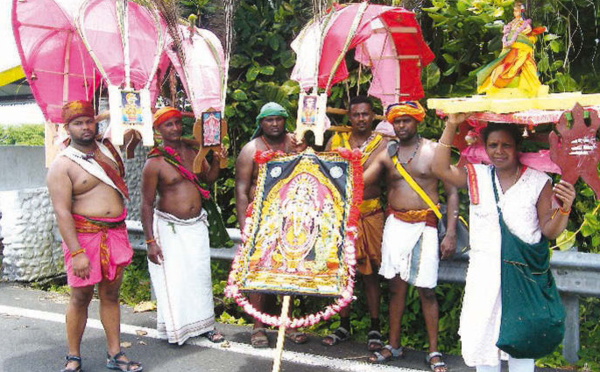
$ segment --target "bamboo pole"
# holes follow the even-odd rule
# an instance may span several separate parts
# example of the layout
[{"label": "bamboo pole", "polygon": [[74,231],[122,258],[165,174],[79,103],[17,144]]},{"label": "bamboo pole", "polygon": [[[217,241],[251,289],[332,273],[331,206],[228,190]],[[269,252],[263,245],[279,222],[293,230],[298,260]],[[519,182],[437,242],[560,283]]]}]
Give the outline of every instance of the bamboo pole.
[{"label": "bamboo pole", "polygon": [[286,323],[288,319],[288,315],[290,300],[290,296],[288,295],[283,297],[282,311],[280,316],[281,324],[279,328],[277,341],[277,345],[275,350],[275,354],[273,367],[272,372],[279,372],[280,368],[283,349],[285,338]]},{"label": "bamboo pole", "polygon": [[[343,115],[347,115],[348,113],[348,111],[344,109],[339,108],[327,107],[326,110],[327,113],[332,114]],[[381,120],[381,121],[385,120],[385,117],[383,115],[379,115],[377,114],[373,117],[377,120]]]}]

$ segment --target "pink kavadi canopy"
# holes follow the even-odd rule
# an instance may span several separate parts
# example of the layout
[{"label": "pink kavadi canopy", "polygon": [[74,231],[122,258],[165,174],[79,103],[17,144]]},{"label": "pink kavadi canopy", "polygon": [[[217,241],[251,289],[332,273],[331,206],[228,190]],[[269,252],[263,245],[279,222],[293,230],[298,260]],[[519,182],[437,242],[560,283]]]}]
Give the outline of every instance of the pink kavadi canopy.
[{"label": "pink kavadi canopy", "polygon": [[[117,4],[115,1],[97,0],[87,0],[81,8],[77,25],[84,41],[102,74],[110,85],[124,87],[126,81],[125,76],[125,69],[126,63],[122,35],[124,35],[124,24],[119,23]],[[138,90],[150,86],[155,74],[163,48],[165,31],[158,15],[142,6],[132,2],[128,2],[127,7],[128,30],[129,62],[131,77],[131,88]]]},{"label": "pink kavadi canopy", "polygon": [[53,0],[31,0],[25,1],[13,0],[12,17],[13,30],[23,69],[35,98],[46,120],[56,123],[61,123],[61,108],[64,103],[74,100],[91,100],[96,86],[100,82],[101,78],[93,63],[72,22],[73,16],[65,10]]},{"label": "pink kavadi canopy", "polygon": [[[415,100],[423,97],[424,93],[420,81],[421,69],[433,60],[434,56],[422,37],[421,30],[415,18],[415,14],[402,8],[361,3],[343,5],[334,5],[329,14],[321,19],[316,18],[307,25],[293,42],[292,47],[297,54],[297,61],[292,74],[292,79],[298,81],[304,90],[308,90],[316,85],[320,88],[329,90],[332,85],[347,78],[348,72],[344,59],[339,60],[347,51],[356,48],[355,59],[362,64],[371,68],[373,77],[369,91],[370,95],[380,98],[385,105],[402,100]],[[348,41],[348,34],[354,33]]]},{"label": "pink kavadi canopy", "polygon": [[[13,0],[12,17],[13,30],[22,65],[36,101],[48,122],[61,123],[61,106],[71,100],[93,100],[93,94],[102,83],[102,76],[99,70],[106,72],[107,82],[116,85],[123,85],[125,73],[120,29],[117,22],[115,1],[57,0]],[[147,9],[129,1],[128,5],[131,81],[134,88],[142,88],[147,85],[150,90],[152,103],[156,100],[157,92],[156,75],[157,65],[161,75],[165,73],[169,62],[164,54],[159,60],[164,44],[162,37],[165,33],[160,19]],[[83,42],[80,35],[87,37],[88,46],[92,48],[97,64],[93,60],[88,48]],[[78,33],[75,26],[75,20],[80,7],[79,25],[83,29]]]},{"label": "pink kavadi canopy", "polygon": [[223,48],[218,38],[209,30],[194,28],[190,38],[190,28],[180,25],[179,30],[185,61],[183,69],[176,52],[172,47],[173,41],[169,36],[165,50],[175,68],[183,84],[194,113],[196,117],[200,117],[201,113],[211,108],[221,112],[224,108],[224,83],[225,65]]}]

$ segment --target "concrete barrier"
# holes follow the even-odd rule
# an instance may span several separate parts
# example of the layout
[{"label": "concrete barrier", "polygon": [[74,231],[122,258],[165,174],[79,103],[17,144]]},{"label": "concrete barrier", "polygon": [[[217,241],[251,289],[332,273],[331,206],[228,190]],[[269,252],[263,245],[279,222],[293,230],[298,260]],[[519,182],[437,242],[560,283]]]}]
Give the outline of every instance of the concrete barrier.
[{"label": "concrete barrier", "polygon": [[[0,240],[4,246],[0,253],[1,265],[0,278],[13,281],[33,281],[56,276],[64,271],[60,241],[46,183],[45,152],[43,146],[0,146],[0,216]],[[139,207],[141,203],[141,170],[145,161],[146,148],[139,146],[136,150],[136,158],[129,160],[125,160],[126,182],[130,191],[130,198],[125,205],[128,210],[128,218],[140,220]]]}]

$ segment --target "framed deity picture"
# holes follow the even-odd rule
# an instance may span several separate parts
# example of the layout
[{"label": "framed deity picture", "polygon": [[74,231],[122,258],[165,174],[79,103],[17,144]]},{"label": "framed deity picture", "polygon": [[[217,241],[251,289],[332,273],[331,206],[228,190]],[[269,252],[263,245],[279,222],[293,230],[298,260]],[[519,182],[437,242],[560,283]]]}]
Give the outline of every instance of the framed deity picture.
[{"label": "framed deity picture", "polygon": [[234,267],[230,275],[230,281],[237,283],[240,291],[327,296],[340,296],[347,287],[354,260],[354,241],[355,217],[358,213],[359,196],[356,192],[355,182],[361,171],[359,156],[349,151],[343,153],[339,152],[317,153],[308,150],[299,154],[271,154],[255,159],[259,165],[254,201],[247,220],[244,233],[246,240],[237,252]]},{"label": "framed deity picture", "polygon": [[318,96],[312,95],[304,95],[302,102],[302,107],[300,119],[301,123],[306,126],[312,126],[316,125],[317,119],[317,104]]},{"label": "framed deity picture", "polygon": [[149,89],[131,90],[133,89],[123,89],[117,86],[108,85],[108,93],[110,120],[110,135],[112,143],[117,146],[126,145],[126,150],[129,155],[133,149],[134,142],[124,143],[124,138],[126,133],[133,130],[140,134],[142,138],[144,146],[151,146],[154,144],[153,131],[153,119],[151,108],[150,92]]},{"label": "framed deity picture", "polygon": [[121,96],[121,107],[122,123],[125,125],[143,125],[142,109],[141,104],[140,92],[136,91],[124,91],[126,90],[120,92]]},{"label": "framed deity picture", "polygon": [[296,136],[298,141],[301,141],[306,131],[312,131],[315,137],[315,142],[319,147],[323,144],[326,121],[326,111],[327,97],[326,93],[316,94],[306,94],[302,91],[299,96],[298,105],[298,112],[296,122]]},{"label": "framed deity picture", "polygon": [[203,147],[219,146],[221,143],[221,111],[207,111],[202,113],[202,135],[201,142]]}]

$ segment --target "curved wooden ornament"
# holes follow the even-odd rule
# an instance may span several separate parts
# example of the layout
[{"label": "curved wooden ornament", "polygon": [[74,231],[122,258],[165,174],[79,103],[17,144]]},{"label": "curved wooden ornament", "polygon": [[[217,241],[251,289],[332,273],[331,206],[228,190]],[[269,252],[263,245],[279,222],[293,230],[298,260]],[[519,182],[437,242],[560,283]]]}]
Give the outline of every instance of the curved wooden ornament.
[{"label": "curved wooden ornament", "polygon": [[[559,133],[551,132],[549,136],[551,160],[561,168],[562,174],[562,179],[573,184],[581,177],[593,190],[597,200],[600,193],[600,179],[598,175],[597,167],[600,160],[600,148],[598,147],[597,134],[600,124],[600,120],[597,113],[592,110],[586,112],[581,105],[576,104],[570,112],[564,112],[555,128]],[[586,116],[589,116],[589,125],[586,124]],[[569,128],[569,121],[571,124]]]}]

